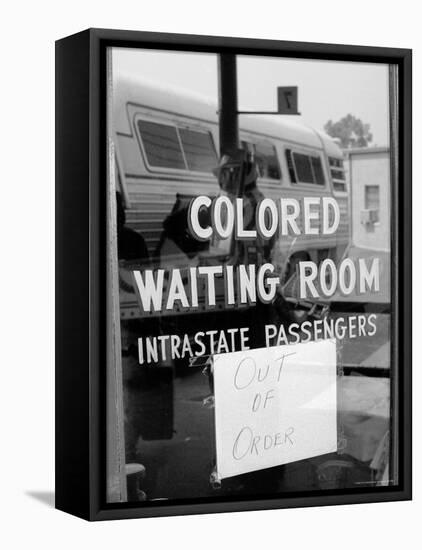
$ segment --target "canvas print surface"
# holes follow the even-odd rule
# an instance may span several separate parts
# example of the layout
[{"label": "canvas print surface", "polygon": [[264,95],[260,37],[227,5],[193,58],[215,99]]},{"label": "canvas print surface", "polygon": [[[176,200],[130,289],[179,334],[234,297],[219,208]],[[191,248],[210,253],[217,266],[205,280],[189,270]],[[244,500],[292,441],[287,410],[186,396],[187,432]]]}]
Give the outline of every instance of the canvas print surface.
[{"label": "canvas print surface", "polygon": [[106,491],[108,503],[227,499],[363,489],[398,485],[396,372],[392,356],[394,345],[392,293],[392,216],[397,154],[394,148],[397,106],[395,69],[387,65],[238,55],[228,59],[219,54],[126,48],[108,48],[107,122],[108,144],[107,211],[107,468]]}]

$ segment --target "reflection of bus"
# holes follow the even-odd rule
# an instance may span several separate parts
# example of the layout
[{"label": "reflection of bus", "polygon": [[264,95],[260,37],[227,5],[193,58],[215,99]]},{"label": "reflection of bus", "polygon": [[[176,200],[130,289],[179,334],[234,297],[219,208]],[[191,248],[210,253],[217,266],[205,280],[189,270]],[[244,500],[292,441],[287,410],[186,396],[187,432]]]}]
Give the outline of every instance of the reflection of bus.
[{"label": "reflection of bus", "polygon": [[[218,162],[219,138],[217,106],[186,92],[180,93],[130,79],[118,78],[113,89],[114,114],[113,119],[117,166],[119,175],[118,182],[124,201],[128,226],[142,234],[152,258],[172,252],[163,248],[163,224],[171,212],[190,197],[197,195],[216,196],[219,192],[218,182],[212,172]],[[287,276],[292,273],[299,260],[311,260],[318,262],[328,257],[336,261],[342,256],[349,239],[348,191],[345,182],[342,152],[329,137],[310,128],[280,117],[240,115],[239,120],[241,146],[251,152],[257,162],[259,174],[258,188],[268,198],[291,197],[295,198],[334,196],[340,207],[340,225],[335,235],[301,235],[295,238],[284,238],[276,241],[272,253],[274,258],[281,258],[286,265]],[[139,316],[134,295],[123,291],[122,316],[126,318]],[[175,253],[172,265],[186,263],[186,256],[177,261]],[[194,261],[191,254],[188,261]]]}]

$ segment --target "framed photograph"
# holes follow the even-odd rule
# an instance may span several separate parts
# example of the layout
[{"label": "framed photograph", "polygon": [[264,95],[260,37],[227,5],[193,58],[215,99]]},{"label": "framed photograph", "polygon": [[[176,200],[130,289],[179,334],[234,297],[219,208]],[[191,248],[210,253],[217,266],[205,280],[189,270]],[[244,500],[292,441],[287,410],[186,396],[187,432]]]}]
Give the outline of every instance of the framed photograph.
[{"label": "framed photograph", "polygon": [[56,346],[56,507],[90,520],[94,520],[400,500],[411,499],[411,50],[91,29],[56,42],[57,335]]}]

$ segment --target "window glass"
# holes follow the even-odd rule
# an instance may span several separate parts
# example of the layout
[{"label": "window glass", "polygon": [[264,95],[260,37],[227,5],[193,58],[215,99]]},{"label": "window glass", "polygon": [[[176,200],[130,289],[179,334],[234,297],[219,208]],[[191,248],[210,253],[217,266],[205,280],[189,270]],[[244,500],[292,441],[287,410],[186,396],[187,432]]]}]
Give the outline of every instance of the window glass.
[{"label": "window glass", "polygon": [[137,120],[138,127],[149,165],[155,167],[184,169],[186,168],[176,128],[173,126],[142,120]]},{"label": "window glass", "polygon": [[343,192],[347,190],[346,183],[346,178],[343,165],[343,161],[344,160],[332,157],[329,158],[330,171],[334,189],[337,191],[341,191]]},{"label": "window glass", "polygon": [[333,179],[342,180],[344,181],[345,180],[345,176],[344,172],[337,170],[333,170],[332,168],[331,173]]},{"label": "window glass", "polygon": [[321,158],[319,156],[317,157],[311,157],[312,166],[314,174],[315,182],[316,184],[320,185],[324,185],[325,181],[324,174],[322,166]]},{"label": "window glass", "polygon": [[292,156],[291,149],[286,149],[286,158],[292,183],[297,183],[297,182],[309,184],[325,185],[325,178],[321,158],[317,156],[310,155],[294,152]]},{"label": "window glass", "polygon": [[310,157],[307,155],[299,153],[295,153],[293,154],[297,177],[300,183],[307,183],[314,184],[314,179],[311,164]]},{"label": "window glass", "polygon": [[213,141],[210,133],[194,131],[189,129],[180,128],[179,131],[185,157],[188,165],[188,169],[193,171],[210,172],[215,168],[218,162]]},{"label": "window glass", "polygon": [[329,161],[331,167],[343,168],[343,161],[340,159],[335,158],[330,156]]},{"label": "window glass", "polygon": [[290,149],[286,149],[286,160],[288,168],[290,179],[292,183],[297,183],[296,176],[293,163],[292,154],[291,150]]},{"label": "window glass", "polygon": [[275,147],[271,144],[267,142],[260,142],[256,144],[255,149],[256,160],[260,176],[264,178],[277,179],[281,179],[281,173],[277,156]]},{"label": "window glass", "polygon": [[[128,501],[132,510],[168,503],[250,500],[309,494],[346,494],[351,500],[365,494],[393,492],[406,481],[401,475],[401,393],[403,367],[397,359],[395,289],[391,266],[398,261],[396,235],[390,231],[399,183],[390,159],[397,163],[397,84],[394,64],[380,67],[380,95],[376,90],[376,64],[342,63],[343,94],[338,91],[339,62],[330,62],[327,71],[316,61],[254,56],[238,56],[239,111],[272,110],[265,85],[248,96],[252,77],[266,82],[269,74],[282,75],[292,66],[295,81],[318,85],[322,68],[332,80],[326,90],[333,93],[327,102],[316,96],[313,107],[327,122],[333,115],[331,101],[341,106],[340,113],[366,113],[364,93],[347,93],[350,80],[363,90],[370,75],[373,107],[363,124],[384,120],[374,130],[374,141],[390,144],[389,148],[364,147],[359,153],[314,141],[288,141],[289,131],[264,130],[257,116],[244,117],[248,124],[238,130],[242,151],[229,159],[219,181],[208,171],[219,156],[217,126],[194,117],[208,108],[196,99],[200,93],[218,100],[217,54],[207,66],[208,54],[135,48],[112,48],[112,86],[106,86],[111,104],[108,137],[119,136],[117,154],[123,188],[116,194],[113,173],[107,173],[107,345],[107,421],[101,428],[107,435],[107,483],[101,488],[112,506]],[[255,161],[258,183],[238,188],[241,158]],[[133,102],[126,106],[136,136],[128,137],[119,105],[137,96],[150,112]],[[163,75],[157,90],[136,78],[125,80],[129,63],[134,69],[133,74]],[[192,94],[177,95],[180,80],[176,65],[191,75]],[[306,209],[302,197],[316,198],[311,224],[305,224]],[[281,206],[280,200],[295,197],[299,202],[297,217],[288,201]],[[339,220],[326,200],[334,194],[338,204]],[[147,98],[160,93],[161,115]],[[205,241],[195,228],[212,229]],[[247,239],[236,239],[241,229],[252,232]],[[150,171],[147,178],[140,164],[143,157]],[[197,216],[192,204],[201,195],[200,206]],[[296,217],[297,229],[282,216]],[[115,161],[111,151],[107,151],[109,166]],[[210,73],[215,81],[213,89],[208,86]]]}]

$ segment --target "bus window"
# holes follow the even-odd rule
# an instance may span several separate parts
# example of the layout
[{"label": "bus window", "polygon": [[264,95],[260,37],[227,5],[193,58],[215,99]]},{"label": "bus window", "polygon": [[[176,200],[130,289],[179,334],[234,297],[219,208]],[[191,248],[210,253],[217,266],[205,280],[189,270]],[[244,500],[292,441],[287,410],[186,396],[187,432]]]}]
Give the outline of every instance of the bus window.
[{"label": "bus window", "polygon": [[289,173],[290,179],[292,183],[297,183],[297,181],[294,166],[293,164],[292,153],[290,149],[286,149],[286,159]]},{"label": "bus window", "polygon": [[188,167],[188,170],[204,172],[211,172],[216,166],[218,162],[215,149],[211,134],[208,132],[203,132],[195,131],[190,129],[180,128],[179,131],[183,149]]},{"label": "bus window", "polygon": [[312,169],[314,174],[314,179],[316,184],[321,185],[325,185],[325,181],[324,174],[322,166],[321,159],[318,155],[318,157],[311,156]]},{"label": "bus window", "polygon": [[138,126],[148,163],[151,167],[168,168],[185,169],[185,164],[177,132],[176,127],[172,126],[143,120],[138,120]]},{"label": "bus window", "polygon": [[186,128],[181,128],[171,125],[138,119],[137,123],[143,146],[147,159],[148,165],[153,168],[161,168],[207,172],[211,172],[218,162],[215,147],[210,132],[198,131]]},{"label": "bus window", "polygon": [[342,159],[335,158],[333,157],[329,157],[329,161],[330,171],[334,189],[336,191],[344,192],[347,191],[345,173]]},{"label": "bus window", "polygon": [[305,153],[292,152],[289,148],[286,151],[286,159],[289,170],[289,173],[292,183],[314,184],[319,185],[325,185],[325,180],[324,173],[320,156],[304,154]]},{"label": "bus window", "polygon": [[300,183],[304,183],[313,184],[314,182],[313,174],[311,164],[310,157],[307,155],[299,153],[293,153],[294,164],[296,169],[297,178]]},{"label": "bus window", "polygon": [[255,146],[255,156],[260,176],[260,177],[265,178],[280,180],[281,178],[281,172],[277,156],[275,147],[271,144],[267,142],[258,142]]}]

